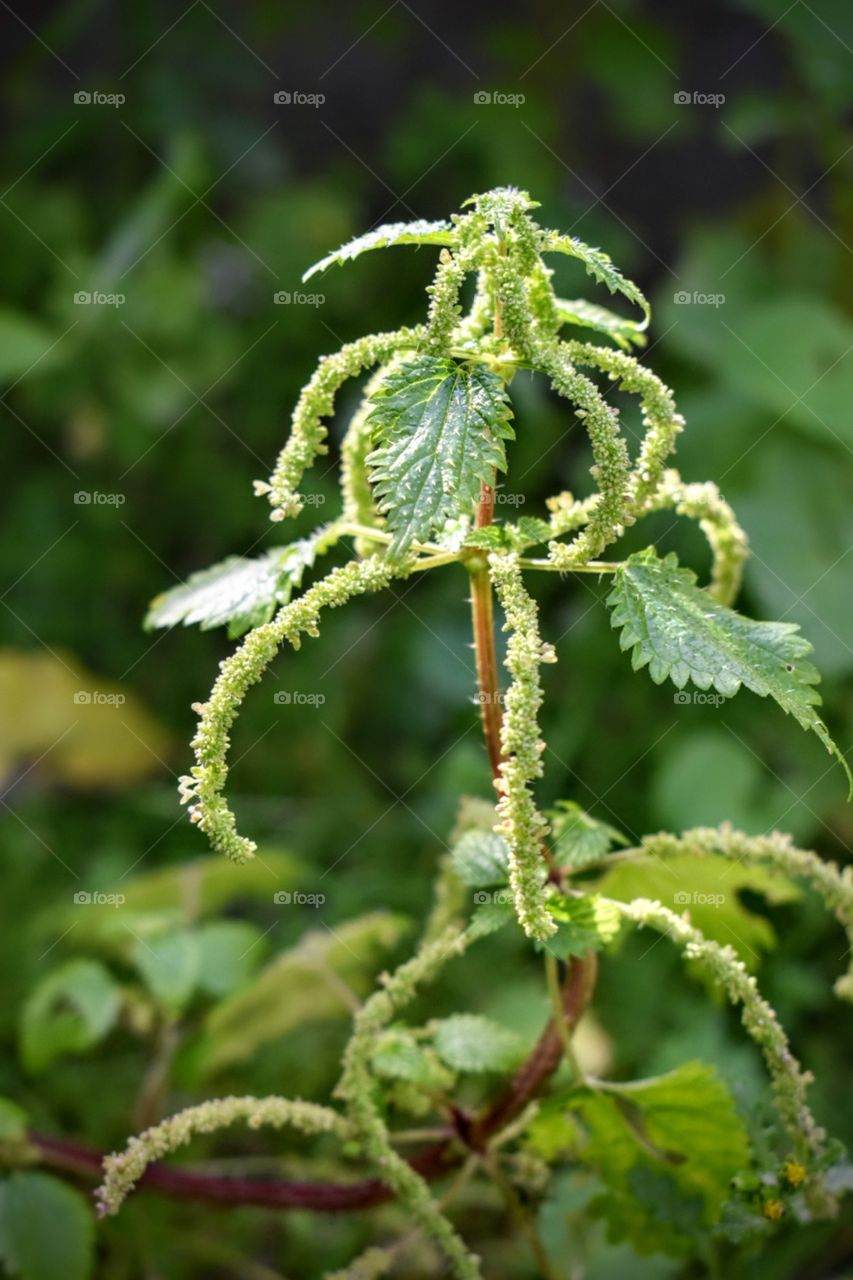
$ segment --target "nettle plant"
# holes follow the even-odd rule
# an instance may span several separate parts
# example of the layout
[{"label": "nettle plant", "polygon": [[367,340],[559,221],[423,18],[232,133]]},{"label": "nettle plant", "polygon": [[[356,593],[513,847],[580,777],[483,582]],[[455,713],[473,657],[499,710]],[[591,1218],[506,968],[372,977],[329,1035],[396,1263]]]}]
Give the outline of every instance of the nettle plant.
[{"label": "nettle plant", "polygon": [[[321,360],[295,407],[291,433],[269,481],[255,483],[280,523],[302,511],[302,477],[326,448],[327,422],[345,381],[374,369],[341,444],[341,514],[310,535],[253,559],[230,558],[154,601],[149,624],[226,625],[243,643],[226,660],[199,717],[194,766],[180,785],[191,818],[217,851],[240,863],[252,858],[256,845],[238,829],[225,795],[229,735],[243,700],[281,648],[318,635],[322,612],[416,575],[462,565],[469,575],[478,698],[497,802],[466,800],[449,854],[438,863],[436,897],[418,949],[357,1008],[332,1106],[283,1097],[218,1099],[189,1109],[131,1139],[125,1152],[106,1158],[101,1210],[113,1215],[148,1166],[192,1139],[241,1120],[335,1137],[345,1158],[370,1166],[366,1180],[300,1184],[288,1202],[325,1211],[398,1200],[457,1277],[477,1277],[482,1267],[445,1212],[467,1180],[479,1176],[496,1182],[530,1242],[539,1275],[556,1274],[531,1223],[530,1206],[544,1198],[554,1169],[589,1168],[604,1187],[591,1209],[637,1248],[712,1259],[788,1214],[804,1221],[833,1214],[840,1153],[809,1112],[807,1074],[794,1056],[780,1022],[735,950],[701,933],[687,911],[654,899],[660,866],[760,868],[772,883],[807,882],[853,936],[853,878],[777,833],[751,838],[728,827],[647,836],[636,846],[570,801],[543,814],[534,791],[543,770],[540,667],[559,656],[540,632],[538,605],[527,584],[539,573],[611,575],[610,616],[635,671],[730,698],[742,687],[774,700],[846,766],[821,717],[809,642],[789,623],[754,621],[732,610],[748,545],[731,509],[712,483],[688,483],[665,465],[683,425],[669,389],[634,357],[650,319],[647,301],[602,252],[533,221],[534,202],[520,190],[500,189],[473,198],[450,221],[387,225],[351,242],[313,267],[304,278],[387,245],[427,245],[440,250],[425,324],[360,338]],[[734,1003],[767,1064],[775,1121],[749,1129],[711,1066],[695,1061],[657,1079],[618,1083],[585,1076],[571,1038],[594,990],[597,956],[627,926],[658,931]],[[520,1059],[515,1034],[471,1010],[412,1026],[406,1007],[449,964],[493,932],[518,925],[541,957],[554,1013],[532,1051]],[[543,374],[589,434],[596,490],[584,499],[558,492],[543,515],[496,522],[494,499],[514,432],[510,385],[518,369]],[[667,508],[699,522],[713,553],[709,584],[651,546],[622,560],[602,557],[639,518]],[[556,297],[547,258],[554,253],[577,259],[595,280],[639,307],[642,319],[627,320],[594,303]],[[645,434],[632,461],[614,409],[589,373],[639,398]],[[396,1137],[404,1117],[439,1111],[447,1125],[444,1136],[407,1158]],[[408,1237],[363,1255],[342,1275],[375,1277],[394,1268]],[[482,1071],[504,1072],[503,1086],[473,1109],[457,1092]],[[501,690],[493,616],[493,593],[504,616],[507,687]],[[304,590],[303,576],[338,545],[351,555]],[[573,326],[602,333],[606,346],[561,336]],[[464,314],[459,296],[470,274],[477,280],[472,305]],[[836,983],[839,997],[853,998],[852,971]],[[428,1184],[447,1179],[439,1200]]]}]

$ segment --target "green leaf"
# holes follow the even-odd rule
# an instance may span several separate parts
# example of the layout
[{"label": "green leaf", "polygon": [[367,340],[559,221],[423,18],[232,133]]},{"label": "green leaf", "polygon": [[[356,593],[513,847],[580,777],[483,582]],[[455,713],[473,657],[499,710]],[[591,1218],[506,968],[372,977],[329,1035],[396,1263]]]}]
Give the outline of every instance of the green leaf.
[{"label": "green leaf", "polygon": [[7,384],[23,379],[31,370],[41,376],[49,369],[65,359],[59,336],[50,332],[23,312],[2,308],[0,312],[0,382]]},{"label": "green leaf", "polygon": [[487,369],[424,354],[394,367],[373,394],[370,420],[379,445],[368,459],[382,510],[387,513],[387,527],[395,536],[388,554],[403,555],[414,540],[424,540],[450,520],[470,512],[484,482],[492,482],[495,469],[506,470],[505,441],[512,438],[511,413],[503,380]]},{"label": "green leaf", "polygon": [[524,1055],[524,1044],[518,1035],[487,1018],[471,1014],[456,1014],[434,1023],[434,1041],[437,1052],[446,1065],[455,1070],[475,1073],[487,1071],[504,1072],[517,1065]]},{"label": "green leaf", "polygon": [[452,849],[451,857],[454,868],[464,883],[475,888],[485,888],[506,884],[509,877],[509,849],[505,838],[492,831],[479,831],[473,830],[465,833]]},{"label": "green leaf", "polygon": [[28,998],[22,1012],[20,1033],[22,1058],[30,1071],[41,1071],[54,1059],[69,1053],[82,1053],[100,1041],[115,1024],[121,1002],[119,988],[109,972],[103,965],[91,960],[77,959],[66,963],[43,978]]},{"label": "green leaf", "polygon": [[16,1103],[6,1097],[0,1097],[0,1143],[15,1142],[23,1138],[26,1130],[27,1112]]},{"label": "green leaf", "polygon": [[618,934],[622,923],[622,916],[617,908],[595,893],[578,898],[549,899],[549,910],[558,924],[558,931],[543,945],[560,959],[565,960],[572,956],[581,956],[591,950],[600,950]]},{"label": "green leaf", "polygon": [[760,894],[773,904],[796,901],[800,895],[798,888],[780,872],[712,855],[694,855],[690,853],[671,858],[647,857],[619,864],[610,869],[596,885],[603,895],[627,903],[639,897],[655,899],[678,913],[689,912],[691,921],[706,937],[734,948],[748,967],[755,968],[760,952],[775,946],[775,934],[769,920],[744,905],[739,895],[745,891]]},{"label": "green leaf", "polygon": [[598,1172],[610,1189],[596,1204],[597,1210],[608,1219],[612,1239],[629,1238],[641,1253],[661,1249],[676,1253],[686,1251],[698,1227],[714,1223],[729,1192],[731,1180],[749,1162],[749,1143],[731,1095],[710,1065],[692,1061],[661,1077],[622,1085],[607,1084],[606,1091],[585,1091],[571,1100],[588,1133],[580,1154]]},{"label": "green leaf", "polygon": [[186,1005],[196,988],[200,975],[200,947],[197,933],[192,930],[180,930],[173,933],[147,940],[139,938],[134,949],[133,960],[151,993],[157,1000],[171,1009],[178,1010]]},{"label": "green leaf", "polygon": [[814,708],[822,700],[814,687],[820,676],[805,658],[813,649],[794,623],[753,621],[722,605],[697,586],[695,573],[679,566],[674,553],[661,560],[651,547],[629,558],[615,576],[615,584],[608,598],[612,626],[621,628],[620,648],[633,649],[632,664],[635,671],[648,664],[652,680],[660,685],[668,676],[680,690],[691,680],[701,691],[713,688],[725,697],[733,696],[742,685],[763,697],[770,696],[804,728],[814,730],[826,749],[842,763],[853,791],[853,777],[843,756]]},{"label": "green leaf", "polygon": [[[560,252],[579,259],[587,271],[598,282],[606,285],[611,293],[619,293],[634,303],[643,311],[644,321],[636,325],[636,332],[646,329],[650,321],[650,307],[644,296],[635,284],[624,276],[613,263],[609,255],[598,249],[589,246],[575,237],[551,231],[543,233],[542,252]],[[574,306],[578,304],[572,303],[563,305]]]},{"label": "green leaf", "polygon": [[402,917],[379,911],[328,929],[308,931],[297,945],[273,958],[248,985],[213,1008],[205,1021],[204,1067],[209,1073],[254,1056],[260,1047],[308,1023],[347,1016],[352,1012],[341,990],[350,987],[358,996],[367,994],[374,974],[408,930],[408,922]]},{"label": "green leaf", "polygon": [[265,954],[261,932],[253,923],[237,920],[224,920],[207,923],[195,931],[199,953],[199,967],[198,986],[201,991],[216,997],[224,997],[246,985]]},{"label": "green leaf", "polygon": [[[479,902],[470,920],[467,931],[469,938],[473,941],[489,936],[498,931],[515,919],[515,911],[513,906],[510,902],[498,901]],[[475,900],[491,897],[486,893],[475,894]]]},{"label": "green leaf", "polygon": [[15,1172],[0,1187],[0,1212],[3,1261],[8,1272],[24,1280],[88,1280],[92,1273],[93,1259],[93,1217],[85,1199],[75,1190],[53,1177],[39,1172]]},{"label": "green leaf", "polygon": [[410,1029],[403,1027],[391,1027],[379,1037],[371,1058],[372,1069],[379,1075],[388,1079],[401,1080],[429,1089],[447,1088],[452,1081],[452,1077],[437,1059],[433,1050],[418,1043]]},{"label": "green leaf", "polygon": [[256,558],[230,557],[215,565],[192,574],[186,582],[157,596],[152,602],[144,624],[147,629],[198,624],[203,631],[228,623],[231,639],[269,620],[278,606],[287,603],[293,591],[300,586],[305,571],[311,567],[322,544],[330,535],[324,527],[307,537],[287,546],[273,549]]},{"label": "green leaf", "polygon": [[93,902],[82,910],[77,905],[58,914],[57,927],[75,926],[75,940],[126,959],[136,942],[135,935],[146,940],[172,932],[195,919],[204,919],[218,914],[235,904],[260,902],[269,905],[275,892],[295,888],[302,873],[295,859],[277,849],[261,848],[259,857],[244,865],[238,865],[226,859],[199,858],[128,877],[120,885],[122,902],[119,907]]},{"label": "green leaf", "polygon": [[434,221],[419,220],[407,223],[403,222],[383,225],[348,242],[313,265],[304,274],[302,278],[304,283],[314,275],[334,265],[342,265],[368,251],[398,245],[427,245],[448,246],[453,243],[454,234],[450,223],[446,221]]},{"label": "green leaf", "polygon": [[605,308],[584,299],[566,300],[558,298],[555,301],[558,313],[562,321],[579,325],[604,333],[611,337],[626,351],[630,351],[633,343],[642,348],[647,341],[644,332],[645,324],[623,318]]},{"label": "green leaf", "polygon": [[554,852],[560,864],[580,868],[599,861],[614,844],[625,845],[629,843],[624,834],[608,824],[589,816],[575,801],[558,801],[556,809],[547,814],[551,822]]}]

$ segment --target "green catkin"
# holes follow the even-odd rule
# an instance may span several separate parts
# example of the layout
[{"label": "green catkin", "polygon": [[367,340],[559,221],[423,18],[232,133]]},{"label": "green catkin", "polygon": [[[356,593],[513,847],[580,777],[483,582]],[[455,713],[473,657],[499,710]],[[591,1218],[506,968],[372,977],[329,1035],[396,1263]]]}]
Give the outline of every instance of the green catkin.
[{"label": "green catkin", "polygon": [[737,862],[754,863],[771,866],[792,878],[806,881],[821,898],[843,927],[847,937],[849,962],[848,971],[836,981],[834,989],[839,998],[853,1001],[853,867],[840,868],[833,862],[826,861],[814,852],[797,848],[789,835],[777,831],[765,836],[748,836],[726,824],[717,828],[698,828],[686,831],[679,837],[664,832],[644,837],[639,850],[653,856],[664,858],[686,853],[719,855]]},{"label": "green catkin", "polygon": [[553,343],[536,348],[536,365],[550,377],[554,390],[577,406],[576,415],[582,419],[590,439],[594,460],[591,472],[598,487],[597,501],[590,511],[589,523],[567,544],[553,542],[549,544],[550,558],[559,569],[568,570],[597,557],[623,533],[625,525],[634,520],[629,508],[630,464],[626,442],[620,433],[618,410],[605,402],[593,383],[575,369],[565,345]]},{"label": "green catkin", "polygon": [[395,1262],[395,1254],[393,1250],[372,1246],[342,1270],[326,1273],[323,1280],[378,1280],[388,1274]]},{"label": "green catkin", "polygon": [[441,254],[440,263],[433,283],[426,288],[430,298],[426,343],[427,350],[436,355],[445,354],[451,339],[451,335],[458,325],[461,312],[459,296],[466,274],[466,269],[459,257],[444,249]]},{"label": "green catkin", "polygon": [[200,707],[200,721],[192,745],[197,761],[190,774],[180,779],[181,802],[190,803],[190,817],[208,837],[213,848],[239,863],[254,855],[255,843],[237,833],[236,820],[223,795],[228,774],[227,753],[230,742],[229,733],[246,693],[261,677],[285,640],[298,649],[303,633],[316,638],[321,610],[340,606],[356,596],[386,587],[394,577],[406,576],[411,569],[411,562],[393,565],[376,555],[337,568],[297,599],[281,608],[274,620],[251,631],[240,647],[220,664],[220,672],[207,702]]},{"label": "green catkin", "polygon": [[130,1139],[125,1151],[104,1157],[104,1181],[95,1194],[101,1215],[114,1215],[150,1165],[188,1144],[195,1135],[212,1133],[241,1121],[253,1129],[265,1126],[294,1128],[308,1135],[333,1134],[344,1142],[352,1136],[348,1122],[333,1109],[299,1099],[292,1100],[275,1096],[260,1098],[248,1096],[232,1096],[206,1102],[186,1109]]},{"label": "green catkin", "polygon": [[443,1252],[457,1280],[479,1280],[481,1274],[478,1259],[470,1253],[452,1225],[436,1204],[425,1181],[394,1148],[377,1101],[370,1060],[376,1036],[416,995],[419,987],[433,980],[450,958],[463,954],[467,944],[465,933],[453,926],[422,947],[417,954],[391,974],[381,975],[382,987],[369,998],[355,1016],[352,1036],[344,1052],[342,1075],[334,1093],[346,1104],[348,1118],[364,1152],[382,1180],[396,1195],[415,1221]]},{"label": "green catkin", "polygon": [[626,352],[569,340],[564,345],[569,358],[576,364],[591,366],[606,374],[613,381],[620,381],[623,390],[639,395],[645,433],[630,483],[630,500],[634,511],[640,512],[645,501],[655,490],[661,478],[664,463],[675,447],[677,437],[684,427],[684,419],[676,410],[672,392],[657,376]]},{"label": "green catkin", "polygon": [[327,429],[323,420],[333,413],[336,395],[343,383],[379,363],[386,363],[394,353],[408,349],[419,349],[426,332],[422,325],[386,333],[367,336],[347,344],[336,353],[322,358],[315,372],[302,391],[293,414],[290,435],[278,459],[268,484],[256,481],[256,493],[267,495],[273,508],[271,519],[280,520],[298,515],[303,505],[297,490],[304,474],[318,456],[326,452],[325,440]]},{"label": "green catkin", "polygon": [[[370,402],[371,397],[393,365],[393,361],[375,372],[365,386],[362,399],[351,420],[341,444],[341,486],[344,520],[372,528],[381,528],[385,522],[375,503],[366,460],[374,445],[371,418],[373,407]],[[369,555],[367,540],[357,539],[355,545],[359,555]]]},{"label": "green catkin", "polygon": [[550,827],[537,808],[531,785],[543,773],[542,760],[545,745],[540,736],[537,715],[543,699],[539,670],[541,663],[557,661],[552,647],[543,643],[538,630],[538,607],[524,587],[517,555],[491,553],[488,564],[498,597],[506,617],[505,630],[510,631],[505,666],[513,679],[505,695],[501,732],[502,759],[496,784],[499,795],[497,810],[500,821],[496,830],[506,838],[510,852],[510,883],[519,920],[527,935],[543,941],[556,932],[556,925],[547,908],[546,871],[542,845]]},{"label": "green catkin", "polygon": [[697,520],[710,545],[713,563],[709,593],[723,605],[731,605],[737,596],[741,585],[744,565],[749,553],[747,536],[739,524],[732,508],[722,497],[716,485],[711,482],[684,482],[676,470],[666,470],[663,475],[657,489],[645,502],[645,510],[649,512],[672,508],[679,514]]},{"label": "green catkin", "polygon": [[687,959],[699,963],[724,990],[732,1003],[741,1007],[742,1023],[761,1051],[769,1072],[777,1109],[797,1153],[806,1163],[820,1162],[825,1154],[825,1132],[817,1124],[806,1102],[806,1090],[813,1077],[802,1069],[792,1053],[786,1036],[772,1008],[759,993],[756,981],[730,945],[723,946],[708,939],[682,916],[653,900],[637,899],[627,904],[608,899],[609,903],[640,926],[648,926],[669,937],[684,953]]}]

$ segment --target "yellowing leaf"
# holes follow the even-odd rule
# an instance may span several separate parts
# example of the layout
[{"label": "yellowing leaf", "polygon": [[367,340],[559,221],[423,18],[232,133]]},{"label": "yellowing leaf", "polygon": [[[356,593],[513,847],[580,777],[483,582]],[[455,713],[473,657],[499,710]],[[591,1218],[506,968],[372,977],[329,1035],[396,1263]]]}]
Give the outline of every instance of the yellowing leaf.
[{"label": "yellowing leaf", "polygon": [[166,732],[129,689],[118,682],[91,674],[68,652],[0,650],[0,770],[5,775],[36,760],[38,774],[76,786],[121,786],[165,770],[163,759],[171,749]]}]

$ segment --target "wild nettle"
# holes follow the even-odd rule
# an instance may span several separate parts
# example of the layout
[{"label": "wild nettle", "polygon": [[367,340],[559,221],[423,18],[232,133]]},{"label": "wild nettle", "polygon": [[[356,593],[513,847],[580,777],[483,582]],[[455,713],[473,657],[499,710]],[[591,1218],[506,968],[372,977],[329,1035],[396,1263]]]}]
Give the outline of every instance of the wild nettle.
[{"label": "wild nettle", "polygon": [[[642,890],[662,865],[759,866],[785,883],[801,880],[818,893],[853,937],[853,877],[777,833],[751,838],[727,827],[646,836],[636,847],[571,802],[543,814],[534,791],[543,770],[540,667],[560,656],[540,633],[538,605],[528,586],[538,573],[611,575],[607,606],[635,670],[730,699],[742,686],[776,702],[847,767],[818,712],[817,673],[807,659],[811,647],[791,623],[754,621],[732,610],[748,548],[745,536],[714,483],[685,482],[666,462],[684,425],[668,388],[630,353],[642,344],[651,313],[642,293],[600,251],[533,221],[534,201],[513,188],[474,197],[449,221],[389,224],[353,241],[311,268],[306,277],[392,244],[437,246],[439,253],[425,324],[359,338],[322,360],[298,399],[290,433],[271,478],[255,485],[281,523],[303,510],[299,488],[308,469],[326,451],[327,423],[345,382],[374,369],[340,446],[341,513],[310,535],[251,559],[231,558],[154,601],[149,625],[224,625],[243,642],[226,660],[199,717],[194,766],[180,785],[190,816],[217,851],[241,863],[255,854],[226,800],[228,736],[244,698],[283,646],[318,636],[322,612],[403,579],[460,563],[469,573],[479,703],[497,803],[466,801],[450,854],[438,866],[436,898],[418,949],[357,1009],[332,1107],[280,1097],[219,1099],[177,1114],[106,1159],[102,1211],[114,1214],[147,1166],[191,1139],[240,1120],[335,1136],[374,1176],[363,1183],[316,1184],[315,1208],[357,1207],[395,1196],[459,1278],[480,1276],[480,1265],[444,1211],[467,1178],[493,1179],[522,1223],[556,1169],[579,1165],[594,1169],[605,1190],[592,1209],[638,1248],[711,1255],[765,1230],[785,1212],[803,1220],[832,1214],[839,1151],[812,1117],[806,1096],[810,1078],[793,1055],[781,1025],[736,951],[700,933],[676,895],[675,910]],[[770,1126],[747,1128],[713,1068],[693,1062],[655,1081],[619,1083],[585,1077],[572,1048],[572,1033],[595,987],[596,955],[630,925],[663,933],[737,1007],[767,1066],[777,1118]],[[470,1010],[417,1027],[405,1021],[406,1007],[447,964],[485,937],[516,922],[542,957],[553,1017],[527,1059],[513,1062],[511,1033]],[[517,369],[542,374],[589,434],[595,492],[582,499],[561,491],[541,515],[496,522],[495,495],[515,431],[510,390]],[[604,555],[643,516],[666,509],[699,522],[713,553],[710,583],[700,587],[693,572],[651,546],[620,561]],[[554,253],[576,258],[596,281],[636,305],[643,318],[627,320],[592,302],[556,297],[547,260]],[[400,1115],[433,1112],[439,1094],[449,1121],[449,1134],[407,1159],[394,1131]],[[620,428],[620,416],[593,379],[598,374],[639,400],[645,434],[633,461]],[[502,1088],[473,1111],[453,1093],[465,1076],[485,1069],[509,1072]],[[377,1276],[392,1268],[405,1241],[369,1251],[344,1274]],[[501,692],[493,620],[493,593],[504,616],[507,688]],[[337,548],[341,562],[303,590],[302,578]],[[600,332],[604,346],[561,335],[573,327]],[[540,1274],[553,1274],[539,1238],[529,1233]],[[853,969],[837,982],[837,995],[853,999]],[[439,1203],[427,1184],[455,1172]],[[466,313],[459,296],[470,274],[477,284]],[[618,892],[629,867],[633,892]]]}]

